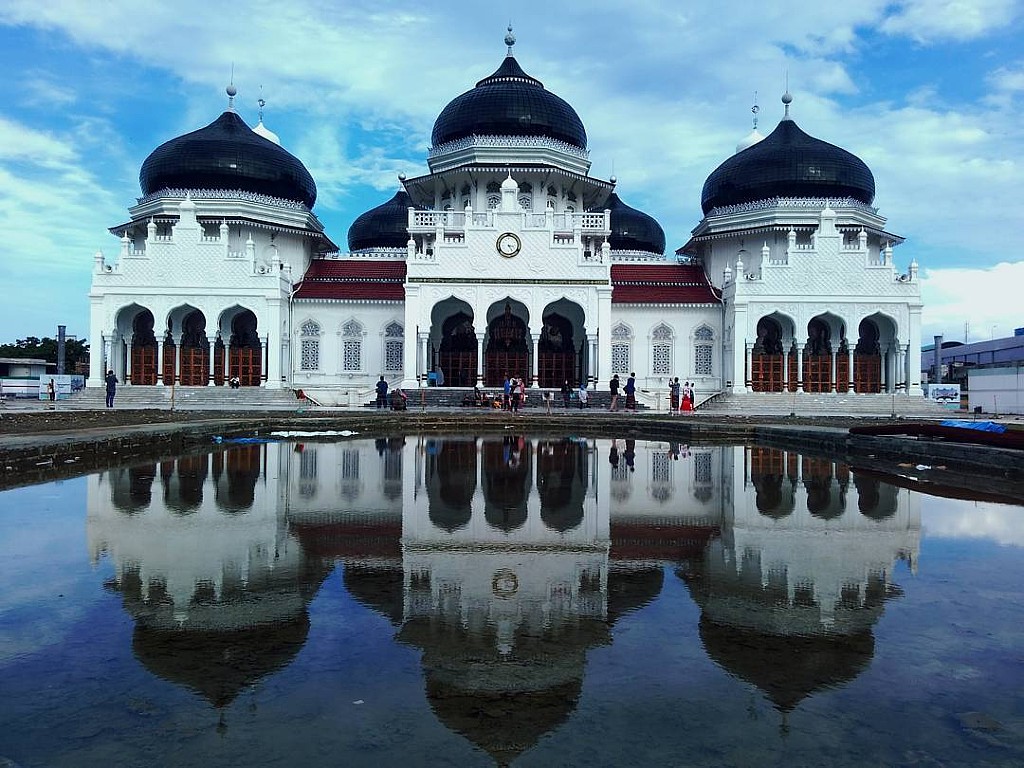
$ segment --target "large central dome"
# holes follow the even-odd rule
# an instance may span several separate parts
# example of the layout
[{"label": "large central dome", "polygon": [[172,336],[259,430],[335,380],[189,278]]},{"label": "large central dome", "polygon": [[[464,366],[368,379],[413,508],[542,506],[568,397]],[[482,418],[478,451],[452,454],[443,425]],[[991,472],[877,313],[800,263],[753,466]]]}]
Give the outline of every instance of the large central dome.
[{"label": "large central dome", "polygon": [[862,160],[846,150],[806,134],[787,116],[769,136],[734,155],[724,162],[707,178],[702,191],[702,208],[705,215],[715,208],[777,197],[844,198],[849,197],[870,205],[875,196],[875,183],[871,171]]},{"label": "large central dome", "polygon": [[432,134],[432,143],[435,148],[448,142],[472,136],[515,136],[546,137],[562,141],[581,149],[586,149],[587,139],[583,124],[574,109],[562,99],[544,88],[542,83],[524,72],[510,52],[498,70],[449,103],[436,120]]},{"label": "large central dome", "polygon": [[146,195],[165,189],[212,190],[239,190],[272,196],[303,203],[311,210],[316,200],[316,187],[312,177],[301,161],[273,142],[256,133],[233,111],[226,111],[217,120],[205,127],[166,142],[153,151],[143,164],[140,173],[140,186]]}]

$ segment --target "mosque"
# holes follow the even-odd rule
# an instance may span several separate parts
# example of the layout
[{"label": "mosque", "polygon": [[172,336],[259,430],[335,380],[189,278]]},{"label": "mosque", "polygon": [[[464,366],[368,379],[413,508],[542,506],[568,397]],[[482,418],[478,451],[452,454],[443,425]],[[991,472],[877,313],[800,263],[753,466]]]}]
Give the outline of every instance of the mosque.
[{"label": "mosque", "polygon": [[342,249],[315,216],[316,184],[307,169],[262,122],[251,129],[233,107],[235,89],[229,86],[228,110],[207,126],[165,142],[147,157],[140,171],[141,198],[128,211],[128,220],[109,229],[121,240],[117,259],[95,254],[90,300],[90,337],[95,343],[87,386],[100,387],[110,368],[129,386],[222,386],[236,377],[242,387],[303,389],[330,404],[341,389],[370,392],[381,374],[395,386],[493,387],[511,374],[543,389],[582,382],[604,389],[612,376],[636,373],[639,388],[663,393],[673,377],[692,382],[701,398],[720,393],[897,393],[920,397],[921,301],[916,262],[899,270],[892,251],[901,241],[874,207],[875,177],[858,156],[800,130],[790,113],[792,96],[785,94],[783,118],[767,137],[755,130],[707,178],[700,198],[703,215],[686,243],[667,253],[662,225],[621,198],[615,179],[591,177],[586,128],[575,109],[523,69],[512,52],[516,40],[509,29],[507,54],[495,71],[444,106],[434,124],[425,174],[405,177],[393,197],[355,219]]}]

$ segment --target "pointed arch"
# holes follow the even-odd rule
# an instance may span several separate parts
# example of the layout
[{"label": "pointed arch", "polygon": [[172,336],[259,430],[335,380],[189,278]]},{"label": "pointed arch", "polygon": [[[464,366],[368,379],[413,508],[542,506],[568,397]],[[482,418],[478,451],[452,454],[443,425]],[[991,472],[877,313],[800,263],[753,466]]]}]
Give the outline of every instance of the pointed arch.
[{"label": "pointed arch", "polygon": [[632,358],[632,348],[634,336],[632,328],[623,322],[619,322],[611,329],[612,374],[627,375],[631,372]]},{"label": "pointed arch", "polygon": [[353,317],[342,323],[341,327],[342,363],[342,370],[347,373],[363,372],[363,341],[365,334],[364,325],[357,319]]},{"label": "pointed arch", "polygon": [[308,318],[300,323],[300,371],[318,371],[320,367],[320,340],[322,329],[320,323],[313,319]]}]

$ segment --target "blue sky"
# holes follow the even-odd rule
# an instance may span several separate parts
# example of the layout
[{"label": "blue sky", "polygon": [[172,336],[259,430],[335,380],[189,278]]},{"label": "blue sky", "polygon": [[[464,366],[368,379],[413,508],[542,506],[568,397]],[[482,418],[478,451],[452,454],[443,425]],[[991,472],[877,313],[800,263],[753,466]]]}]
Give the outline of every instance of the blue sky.
[{"label": "blue sky", "polygon": [[849,0],[845,3],[651,0],[429,6],[420,2],[301,0],[236,2],[83,0],[3,0],[0,11],[0,220],[5,252],[0,262],[0,341],[55,334],[58,323],[80,337],[87,336],[90,271],[96,250],[115,258],[119,243],[106,229],[122,222],[139,192],[138,171],[147,155],[164,141],[212,122],[227,107],[224,92],[233,68],[237,111],[255,126],[260,88],[267,103],[264,121],[307,166],[318,184],[317,214],[336,243],[344,243],[352,219],[394,194],[398,173],[423,174],[432,123],[447,103],[497,67],[505,53],[502,39],[511,14],[520,65],[575,108],[587,128],[593,176],[617,176],[620,197],[660,220],[671,251],[683,244],[700,218],[700,193],[704,180],[750,130],[752,98],[757,91],[762,134],[780,120],[787,73],[794,119],[807,133],[849,149],[866,161],[876,177],[876,204],[891,230],[908,238],[894,253],[902,270],[915,258],[922,269],[925,343],[937,332],[951,339],[999,337],[1024,324],[1018,296],[1024,281],[1024,257],[1012,247],[1024,225],[1024,46],[1024,0]]}]

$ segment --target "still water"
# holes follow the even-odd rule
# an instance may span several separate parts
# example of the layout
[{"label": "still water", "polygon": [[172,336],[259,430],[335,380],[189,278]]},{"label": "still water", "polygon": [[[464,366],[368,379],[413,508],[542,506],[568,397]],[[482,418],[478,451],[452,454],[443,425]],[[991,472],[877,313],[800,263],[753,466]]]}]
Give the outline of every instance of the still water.
[{"label": "still water", "polygon": [[1024,765],[1024,508],[920,495],[832,462],[766,448],[685,446],[658,442],[497,436],[249,444],[0,494],[0,756],[23,766],[574,765],[879,765]]}]

